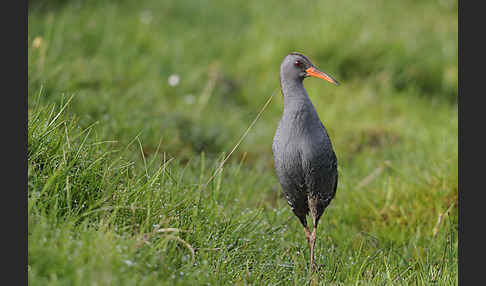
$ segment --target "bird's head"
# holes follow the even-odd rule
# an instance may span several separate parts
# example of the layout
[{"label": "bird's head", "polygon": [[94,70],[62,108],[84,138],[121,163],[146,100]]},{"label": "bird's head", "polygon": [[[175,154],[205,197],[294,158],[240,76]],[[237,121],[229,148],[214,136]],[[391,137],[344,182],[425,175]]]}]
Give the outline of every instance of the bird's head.
[{"label": "bird's head", "polygon": [[303,81],[304,78],[309,77],[316,77],[330,82],[336,85],[338,85],[337,81],[327,74],[321,71],[311,63],[311,62],[307,57],[302,54],[296,52],[292,52],[286,56],[282,62],[280,69],[280,76],[282,81],[290,80],[294,80]]}]

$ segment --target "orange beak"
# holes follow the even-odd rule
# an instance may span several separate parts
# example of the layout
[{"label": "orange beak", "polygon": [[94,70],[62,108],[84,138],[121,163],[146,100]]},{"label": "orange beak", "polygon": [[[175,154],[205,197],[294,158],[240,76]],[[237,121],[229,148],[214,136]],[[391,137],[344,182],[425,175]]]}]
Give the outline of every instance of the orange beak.
[{"label": "orange beak", "polygon": [[310,67],[304,72],[306,72],[306,76],[310,76],[315,77],[326,80],[327,81],[336,85],[338,85],[338,82],[330,76],[325,73],[314,67]]}]

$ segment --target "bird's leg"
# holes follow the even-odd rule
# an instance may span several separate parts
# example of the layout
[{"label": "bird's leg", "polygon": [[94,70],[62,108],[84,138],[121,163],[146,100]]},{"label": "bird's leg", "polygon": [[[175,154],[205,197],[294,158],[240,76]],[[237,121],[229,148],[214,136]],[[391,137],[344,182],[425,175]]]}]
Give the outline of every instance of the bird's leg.
[{"label": "bird's leg", "polygon": [[306,225],[305,228],[305,232],[307,243],[308,241],[309,248],[311,248],[311,243],[310,245],[311,237],[311,232],[310,232],[308,227]]},{"label": "bird's leg", "polygon": [[315,225],[309,238],[308,241],[309,241],[310,253],[310,267],[312,273],[314,268],[315,267],[314,256],[314,250],[316,235],[316,231],[317,227]]},{"label": "bird's leg", "polygon": [[313,204],[311,208],[311,213],[313,220],[313,229],[309,239],[310,253],[310,269],[312,273],[314,269],[316,265],[315,266],[314,255],[314,251],[315,245],[316,235],[318,223],[322,214],[322,211],[315,211],[316,209]]},{"label": "bird's leg", "polygon": [[306,215],[304,214],[296,213],[296,215],[299,219],[299,220],[303,226],[305,230],[306,239],[309,244],[311,233],[307,225]]},{"label": "bird's leg", "polygon": [[308,227],[306,225],[305,227],[305,231],[306,239],[308,243],[310,242],[311,232],[310,232]]}]

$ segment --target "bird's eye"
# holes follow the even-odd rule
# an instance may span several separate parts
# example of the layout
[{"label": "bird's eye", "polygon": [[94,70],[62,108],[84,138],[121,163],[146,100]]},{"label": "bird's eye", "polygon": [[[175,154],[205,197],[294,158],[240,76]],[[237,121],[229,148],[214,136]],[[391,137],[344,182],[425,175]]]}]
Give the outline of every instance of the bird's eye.
[{"label": "bird's eye", "polygon": [[295,63],[295,66],[300,67],[304,66],[303,65],[303,63],[299,60],[298,59]]}]

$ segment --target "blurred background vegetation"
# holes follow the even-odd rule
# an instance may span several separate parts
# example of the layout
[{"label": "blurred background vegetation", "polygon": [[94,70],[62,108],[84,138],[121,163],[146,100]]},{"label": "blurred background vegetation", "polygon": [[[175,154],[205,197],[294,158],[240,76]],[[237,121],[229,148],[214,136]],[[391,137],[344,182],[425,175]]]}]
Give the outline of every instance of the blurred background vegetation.
[{"label": "blurred background vegetation", "polygon": [[[442,251],[440,246],[431,246],[442,241],[427,234],[417,234],[417,229],[434,228],[440,215],[451,206],[452,226],[443,239],[457,244],[457,131],[458,61],[457,2],[449,0],[363,1],[253,1],[162,1],[30,0],[28,14],[28,88],[29,128],[42,126],[42,118],[53,120],[45,110],[57,110],[73,95],[61,118],[73,123],[72,130],[91,130],[92,142],[110,142],[75,164],[79,170],[101,164],[96,156],[116,150],[123,150],[124,160],[133,163],[133,178],[147,173],[146,159],[164,164],[161,158],[174,158],[174,171],[184,173],[178,182],[190,185],[210,175],[210,169],[225,152],[229,152],[257,114],[270,95],[275,94],[272,102],[228,164],[229,168],[243,168],[244,177],[224,175],[219,212],[231,212],[237,209],[283,209],[287,218],[293,217],[283,199],[278,198],[279,187],[274,175],[271,149],[272,139],[283,108],[279,87],[279,68],[281,60],[291,51],[306,54],[314,64],[342,83],[337,87],[315,79],[306,79],[305,85],[331,137],[339,161],[340,183],[337,196],[329,209],[329,217],[340,217],[322,226],[348,224],[350,229],[328,233],[337,240],[364,230],[384,240],[406,244],[414,235],[421,236],[420,247],[436,254]],[[66,187],[66,179],[78,173],[58,175],[55,161],[63,158],[57,146],[70,145],[68,130],[29,134],[29,196],[57,185]],[[63,204],[71,207],[71,200],[86,210],[105,206],[104,184],[95,182],[107,169],[100,165],[96,172],[79,181],[73,188],[94,190],[94,195],[78,193],[76,198],[63,195]],[[40,255],[40,236],[31,235],[29,239],[29,265],[34,268],[31,278],[49,277],[52,272],[62,276],[64,272],[56,268],[41,268],[42,257],[50,257],[51,253]],[[279,218],[275,224],[289,223],[294,233],[287,239],[305,247],[297,220]],[[41,233],[53,231],[50,227],[35,228],[30,219],[44,214],[51,204],[32,209],[29,214],[29,226]],[[450,282],[456,280],[455,260],[448,261]],[[348,282],[344,271],[341,278],[326,276],[329,281]],[[121,177],[109,177],[122,186],[130,183]],[[229,198],[232,204],[224,204],[225,192],[235,192]],[[139,214],[142,220],[152,221],[154,215]],[[410,266],[397,263],[397,274]],[[184,237],[192,244],[197,244],[199,237]],[[117,203],[134,204],[138,200],[131,198]],[[419,275],[409,281],[430,281]],[[236,279],[232,276],[217,281],[227,283]],[[340,246],[358,250],[352,242]],[[169,279],[171,271],[157,276]],[[390,188],[396,190],[390,204]],[[58,217],[65,217],[65,209],[58,212]],[[47,222],[53,229],[60,222]],[[175,206],[186,198],[171,201]],[[141,143],[138,149],[132,143],[136,140]]]},{"label": "blurred background vegetation", "polygon": [[[62,93],[77,93],[72,111],[80,115],[84,127],[97,120],[106,137],[129,140],[141,131],[142,140],[150,150],[163,138],[165,151],[177,155],[192,156],[192,151],[220,152],[228,148],[242,132],[241,125],[250,122],[267,98],[279,85],[279,63],[289,51],[299,51],[307,55],[320,67],[345,84],[337,89],[318,89],[322,83],[308,81],[316,102],[334,102],[336,97],[356,98],[356,89],[376,94],[389,94],[381,100],[388,100],[397,93],[407,96],[430,97],[453,104],[457,103],[457,3],[453,1],[403,1],[396,3],[377,1],[359,3],[343,2],[288,1],[285,5],[270,1],[38,1],[31,1],[29,12],[29,44],[40,36],[40,48],[29,48],[29,94],[36,94],[41,84],[48,100]],[[268,153],[268,140],[273,135],[270,129],[255,130],[250,141],[258,141],[242,150]],[[282,105],[273,104],[265,118],[275,123]],[[168,85],[168,77],[173,74],[180,76],[180,83],[174,87]],[[332,131],[340,125],[331,121],[327,124]],[[323,112],[334,112],[322,106]],[[347,107],[335,106],[342,111]]]}]

